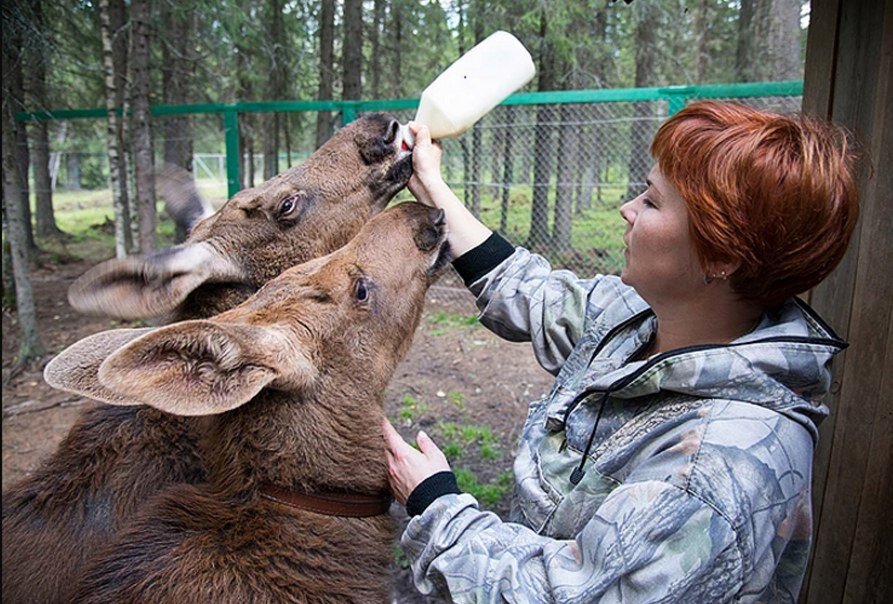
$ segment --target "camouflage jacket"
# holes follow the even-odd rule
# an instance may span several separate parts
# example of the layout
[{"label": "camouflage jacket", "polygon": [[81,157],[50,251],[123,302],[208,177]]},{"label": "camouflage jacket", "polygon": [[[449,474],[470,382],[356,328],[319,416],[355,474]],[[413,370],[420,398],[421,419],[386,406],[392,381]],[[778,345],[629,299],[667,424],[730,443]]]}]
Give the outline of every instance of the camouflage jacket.
[{"label": "camouflage jacket", "polygon": [[459,602],[795,602],[803,578],[811,537],[811,469],[818,424],[828,411],[818,400],[830,386],[829,361],[845,344],[803,303],[796,299],[766,315],[752,332],[729,344],[685,348],[634,361],[651,336],[657,323],[646,303],[617,277],[603,276],[583,281],[568,271],[553,271],[544,259],[521,248],[470,286],[482,311],[480,320],[496,334],[513,341],[529,340],[542,367],[558,376],[550,393],[530,407],[514,466],[516,489],[510,523],[482,510],[469,494],[443,494],[407,526],[401,541],[412,562],[414,581],[422,593],[440,592]]}]

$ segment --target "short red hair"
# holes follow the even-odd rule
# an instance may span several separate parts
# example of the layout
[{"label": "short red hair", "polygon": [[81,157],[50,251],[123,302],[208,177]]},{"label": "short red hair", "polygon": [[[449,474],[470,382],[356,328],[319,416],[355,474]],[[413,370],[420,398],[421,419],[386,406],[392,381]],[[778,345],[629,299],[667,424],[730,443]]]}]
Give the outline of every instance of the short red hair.
[{"label": "short red hair", "polygon": [[651,150],[663,175],[678,189],[687,206],[692,238],[702,267],[711,262],[741,262],[729,281],[738,295],[767,309],[817,285],[831,272],[844,255],[858,216],[858,197],[853,176],[853,158],[844,130],[830,123],[803,116],[788,116],[766,112],[736,103],[701,101],[692,103],[666,121],[657,132]]}]

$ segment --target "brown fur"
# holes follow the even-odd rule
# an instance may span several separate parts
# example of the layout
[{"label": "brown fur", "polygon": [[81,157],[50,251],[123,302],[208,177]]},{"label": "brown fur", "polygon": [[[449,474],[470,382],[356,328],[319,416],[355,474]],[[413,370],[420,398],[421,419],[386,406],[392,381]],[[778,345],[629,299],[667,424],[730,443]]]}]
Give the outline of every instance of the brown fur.
[{"label": "brown fur", "polygon": [[[174,318],[207,317],[238,304],[287,267],[330,252],[344,244],[405,185],[411,171],[410,157],[397,158],[398,140],[392,144],[394,122],[378,115],[366,117],[344,128],[306,162],[255,188],[236,195],[215,215],[200,223],[185,244],[143,259],[112,260],[88,272],[73,287],[69,297],[79,309],[118,316],[168,315]],[[151,494],[171,484],[202,482],[206,476],[199,445],[199,420],[175,416],[147,407],[99,407],[85,412],[51,458],[32,475],[3,494],[2,590],[4,602],[66,602],[84,560],[93,555]],[[105,402],[120,403],[88,384],[104,357],[84,352],[56,365],[58,386]],[[294,215],[282,219],[275,214],[284,198],[297,195],[299,205]],[[200,262],[193,261],[198,248],[205,250]],[[139,334],[121,334],[126,340]]]},{"label": "brown fur", "polygon": [[[210,461],[207,484],[170,486],[151,499],[105,551],[96,556],[73,600],[79,602],[386,602],[393,526],[389,514],[368,518],[339,518],[291,509],[258,496],[261,481],[306,491],[333,491],[374,494],[388,491],[382,433],[383,393],[397,365],[407,351],[420,317],[425,294],[444,260],[442,214],[416,203],[398,205],[371,220],[348,246],[320,260],[286,271],[242,305],[209,320],[178,323],[141,336],[113,351],[99,368],[97,379],[108,389],[166,411],[207,417],[206,446]],[[361,282],[369,298],[357,295]]]}]

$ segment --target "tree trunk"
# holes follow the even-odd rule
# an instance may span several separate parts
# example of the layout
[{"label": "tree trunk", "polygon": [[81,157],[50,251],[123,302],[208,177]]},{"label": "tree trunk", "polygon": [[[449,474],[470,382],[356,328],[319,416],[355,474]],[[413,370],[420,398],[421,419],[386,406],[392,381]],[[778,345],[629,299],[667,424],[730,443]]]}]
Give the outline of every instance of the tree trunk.
[{"label": "tree trunk", "polygon": [[65,155],[66,159],[66,173],[65,188],[69,190],[79,190],[82,188],[81,179],[80,155],[76,152],[70,152]]},{"label": "tree trunk", "polygon": [[124,160],[121,146],[119,117],[116,112],[117,87],[116,74],[113,57],[112,38],[115,33],[111,25],[111,13],[109,0],[99,0],[101,27],[107,122],[107,140],[109,163],[109,175],[113,196],[113,204],[115,216],[115,231],[116,257],[125,258],[129,248],[129,214],[124,191],[126,186],[126,170],[121,168]]},{"label": "tree trunk", "polygon": [[[36,228],[37,235],[41,237],[57,237],[62,234],[55,221],[52,199],[52,188],[50,174],[50,162],[48,121],[37,121],[33,127],[34,163],[34,173]],[[36,107],[44,109],[49,107],[46,96],[46,66],[48,58],[48,42],[45,37],[47,35],[43,15],[43,0],[32,3],[33,26],[40,34],[32,44],[33,54],[30,62],[31,82],[31,97]]]},{"label": "tree trunk", "polygon": [[738,38],[737,42],[735,68],[736,80],[740,82],[746,82],[753,81],[753,71],[755,66],[754,47],[753,41],[754,35],[754,6],[755,0],[740,0],[740,7],[737,31]]},{"label": "tree trunk", "polygon": [[131,14],[133,26],[132,39],[133,44],[132,59],[134,92],[133,97],[133,131],[135,162],[136,192],[139,212],[139,245],[141,253],[146,254],[155,250],[156,222],[156,202],[154,180],[154,161],[153,157],[150,108],[149,38],[151,9],[149,0],[133,0],[131,7]]},{"label": "tree trunk", "polygon": [[139,232],[137,203],[136,205],[130,130],[132,87],[132,78],[129,73],[130,67],[129,55],[131,38],[126,6],[124,0],[111,0],[110,9],[110,21],[112,36],[112,59],[114,67],[115,95],[115,106],[120,108],[118,123],[118,143],[120,151],[120,158],[118,170],[120,175],[121,193],[124,203],[125,243],[128,254],[138,253]]},{"label": "tree trunk", "polygon": [[758,80],[772,81],[801,79],[803,74],[802,55],[800,49],[800,0],[756,0],[754,15],[753,37],[755,41],[759,41],[759,52],[755,62],[755,74]]},{"label": "tree trunk", "polygon": [[[190,86],[195,74],[195,63],[193,38],[196,27],[196,19],[197,11],[172,3],[164,2],[162,6],[162,19],[165,35],[160,41],[162,46],[161,78],[162,84],[162,103],[174,105],[188,103],[190,99]],[[193,132],[191,116],[171,116],[160,122],[164,142],[163,153],[164,163],[180,167],[189,172],[193,171]]]},{"label": "tree trunk", "polygon": [[[555,145],[552,140],[552,128],[549,124],[553,111],[551,106],[539,105],[536,112],[536,119],[534,149],[534,178],[530,230],[526,247],[533,249],[543,249],[548,245],[549,235],[548,217],[549,211],[549,196]],[[540,13],[540,67],[538,83],[538,91],[553,90],[555,82],[555,50],[549,37],[548,22],[545,7]]]},{"label": "tree trunk", "polygon": [[508,105],[505,109],[505,132],[503,138],[502,177],[502,192],[500,215],[500,232],[506,237],[508,226],[508,217],[510,197],[510,193],[513,177],[513,161],[514,153],[512,136],[514,119],[515,107]]},{"label": "tree trunk", "polygon": [[[16,121],[14,125],[16,137],[16,146],[15,150],[19,175],[19,204],[21,213],[23,217],[24,239],[26,243],[25,248],[29,261],[35,256],[38,250],[35,240],[32,222],[32,214],[30,202],[29,170],[30,164],[29,141],[25,122]],[[11,93],[13,103],[18,98],[24,99],[24,92],[22,88],[20,97],[18,89]],[[12,78],[14,83],[22,80],[21,73],[17,78],[13,73]],[[18,110],[24,110],[23,103]]]},{"label": "tree trunk", "polygon": [[[165,35],[159,38],[162,48],[161,78],[162,84],[162,103],[174,105],[188,103],[190,99],[189,89],[195,74],[195,62],[192,39],[196,26],[196,11],[171,3],[163,3],[161,9],[161,19]],[[192,121],[192,116],[172,116],[160,120],[163,143],[162,157],[164,165],[172,165],[192,173],[194,169],[193,162],[194,147]],[[187,226],[178,222],[175,226],[175,243],[181,243],[188,237]]]},{"label": "tree trunk", "polygon": [[376,99],[381,98],[381,68],[382,62],[381,51],[382,51],[380,42],[382,30],[386,0],[374,0],[373,9],[373,25],[370,32],[371,54],[371,98]]},{"label": "tree trunk", "polygon": [[[3,55],[4,67],[3,71],[4,93],[3,104],[9,103],[12,115],[26,109],[24,82],[23,47],[26,34],[24,30],[28,18],[27,13],[18,19],[8,18],[4,11],[3,20]],[[15,134],[15,144],[11,150],[15,154],[19,185],[17,202],[19,212],[24,218],[23,223],[25,242],[25,252],[29,259],[37,251],[31,221],[30,195],[28,179],[30,161],[28,136],[25,122],[13,121],[10,126]],[[27,4],[9,7],[17,13],[28,11]]]},{"label": "tree trunk", "polygon": [[2,304],[4,308],[12,307],[15,303],[15,288],[14,273],[12,265],[12,257],[8,227],[8,220],[5,201],[2,201]]},{"label": "tree trunk", "polygon": [[[321,5],[319,38],[320,42],[319,83],[317,99],[323,101],[330,101],[333,97],[334,67],[334,22],[335,0],[322,0]],[[331,111],[319,111],[317,115],[316,140],[316,149],[321,146],[333,135]]]},{"label": "tree trunk", "polygon": [[[15,105],[11,91],[4,84],[3,89],[2,118],[2,152],[4,183],[3,192],[7,212],[11,262],[15,284],[17,317],[21,333],[21,341],[17,362],[21,363],[40,356],[45,353],[38,334],[33,292],[31,286],[26,233],[26,217],[22,211],[21,200],[22,181],[16,150]],[[6,52],[3,52],[3,73],[9,73],[10,63]]]},{"label": "tree trunk", "polygon": [[[481,213],[481,190],[482,178],[481,173],[482,159],[482,128],[480,122],[474,125],[472,132],[472,198],[471,211],[474,216],[479,218]],[[485,36],[483,35],[484,29],[483,18],[479,7],[475,14],[474,23],[474,41],[475,45],[481,42]]]},{"label": "tree trunk", "polygon": [[282,116],[283,136],[283,141],[285,146],[286,160],[286,164],[285,168],[288,169],[291,167],[292,159],[292,150],[291,135],[290,118],[292,114],[287,113]]},{"label": "tree trunk", "polygon": [[134,88],[133,83],[134,79],[132,74],[133,66],[128,62],[126,69],[125,85],[123,89],[122,113],[120,134],[121,144],[124,160],[123,165],[125,172],[123,180],[126,184],[128,193],[127,198],[127,208],[130,240],[129,253],[137,255],[140,251],[139,247],[140,237],[140,226],[139,222],[140,212],[138,201],[137,187],[135,179],[135,156],[133,128],[134,117],[131,108],[133,104]]},{"label": "tree trunk", "polygon": [[[273,100],[282,100],[284,96],[284,57],[288,51],[286,42],[283,35],[282,12],[282,0],[268,0],[267,6],[269,22],[268,33],[270,43],[269,54],[269,77],[267,91],[267,97]],[[264,114],[261,118],[264,124],[263,135],[264,179],[270,179],[279,172],[278,164],[280,132],[280,115],[275,112]]]},{"label": "tree trunk", "polygon": [[391,58],[391,67],[390,72],[393,78],[394,93],[393,96],[402,96],[403,93],[402,88],[403,83],[402,73],[403,65],[402,58],[404,35],[404,24],[402,0],[393,0],[391,7],[391,34],[393,45],[389,54]]},{"label": "tree trunk", "polygon": [[[553,254],[560,254],[566,252],[571,246],[571,229],[573,214],[574,179],[578,177],[577,161],[579,149],[577,145],[569,144],[562,148],[560,160],[557,165],[555,207],[552,234],[550,241],[550,249]],[[560,128],[559,140],[570,143],[574,139],[575,133],[579,128],[571,123],[573,119],[573,113],[578,108],[574,105],[565,104],[560,106],[559,112]]]},{"label": "tree trunk", "polygon": [[[644,184],[651,166],[651,159],[649,150],[653,126],[651,119],[653,115],[651,102],[643,101],[634,104],[634,118],[631,124],[631,146],[628,164],[628,180],[625,198],[629,199],[640,191]],[[657,50],[655,34],[658,26],[657,13],[654,7],[646,3],[637,5],[638,12],[636,30],[636,64],[635,87],[654,86],[655,58]]]},{"label": "tree trunk", "polygon": [[362,70],[363,24],[363,5],[362,0],[344,0],[344,30],[342,64],[342,100],[359,100],[362,96],[362,83],[361,78]]},{"label": "tree trunk", "polygon": [[693,25],[696,42],[696,54],[695,58],[696,78],[696,84],[704,84],[708,76],[710,57],[710,52],[708,46],[708,42],[711,35],[709,26],[710,20],[709,12],[710,8],[710,4],[708,0],[699,0],[694,12],[694,21]]},{"label": "tree trunk", "polygon": [[[254,120],[255,114],[245,113],[240,116],[239,123],[240,148],[243,154],[244,168],[240,172],[240,184],[242,189],[255,187],[254,140]],[[253,87],[250,77],[251,63],[249,53],[249,46],[244,43],[248,40],[248,33],[243,23],[237,32],[238,38],[236,45],[236,62],[238,89],[235,95],[239,101],[253,100]]]},{"label": "tree trunk", "polygon": [[246,158],[245,156],[246,168],[243,172],[246,179],[243,188],[247,187],[254,188],[256,179],[256,168],[254,159],[255,153],[255,139],[253,135],[253,126],[249,120],[243,119],[248,116],[244,116],[240,121],[240,125],[243,130],[243,141],[240,147],[245,150]]}]

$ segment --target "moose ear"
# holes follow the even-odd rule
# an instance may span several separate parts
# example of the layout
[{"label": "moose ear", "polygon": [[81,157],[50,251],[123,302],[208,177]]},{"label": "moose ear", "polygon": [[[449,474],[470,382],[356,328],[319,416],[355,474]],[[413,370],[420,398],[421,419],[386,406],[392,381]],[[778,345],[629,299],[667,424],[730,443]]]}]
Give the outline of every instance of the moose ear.
[{"label": "moose ear", "polygon": [[95,334],[83,339],[64,350],[47,364],[44,370],[44,379],[52,387],[114,405],[137,405],[141,402],[114,392],[102,385],[98,378],[98,369],[108,356],[124,345],[137,338],[146,334],[156,328],[112,330]]},{"label": "moose ear", "polygon": [[99,380],[107,388],[124,396],[131,397],[168,413],[190,416],[218,414],[234,409],[248,402],[265,387],[296,389],[306,386],[315,378],[316,370],[296,336],[285,328],[198,320],[182,322],[158,329],[128,344],[108,357],[99,368]]},{"label": "moose ear", "polygon": [[241,269],[230,260],[209,246],[201,243],[181,246],[157,252],[149,256],[110,260],[97,265],[75,281],[69,289],[68,296],[71,306],[82,313],[126,319],[157,317],[173,311],[184,301],[189,294],[205,282],[214,281],[241,281],[243,277]]}]

